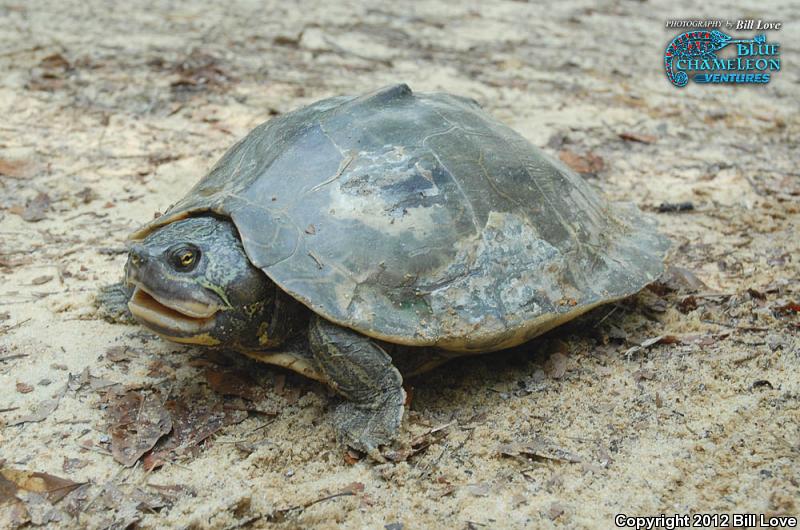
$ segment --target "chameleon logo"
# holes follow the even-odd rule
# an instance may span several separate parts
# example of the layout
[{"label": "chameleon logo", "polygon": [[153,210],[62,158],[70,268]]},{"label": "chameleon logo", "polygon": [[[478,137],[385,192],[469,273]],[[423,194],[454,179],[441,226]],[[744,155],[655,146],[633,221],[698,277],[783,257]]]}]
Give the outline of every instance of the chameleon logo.
[{"label": "chameleon logo", "polygon": [[734,40],[729,36],[717,30],[700,30],[681,33],[672,40],[666,48],[664,56],[666,76],[673,85],[679,87],[684,87],[688,81],[688,75],[683,70],[675,70],[673,60],[694,58],[716,60],[715,52],[733,43],[752,42],[748,40]]}]

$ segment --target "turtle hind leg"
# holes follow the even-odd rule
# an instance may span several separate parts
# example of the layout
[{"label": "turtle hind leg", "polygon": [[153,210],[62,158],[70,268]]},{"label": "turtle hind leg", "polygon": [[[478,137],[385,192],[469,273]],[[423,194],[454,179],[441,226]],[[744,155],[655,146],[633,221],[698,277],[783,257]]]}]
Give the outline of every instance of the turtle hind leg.
[{"label": "turtle hind leg", "polygon": [[101,287],[95,298],[94,303],[97,309],[98,316],[110,322],[117,323],[132,324],[136,323],[128,308],[128,302],[132,295],[134,289],[122,282]]},{"label": "turtle hind leg", "polygon": [[309,344],[319,371],[323,374],[328,384],[346,400],[334,411],[334,424],[340,441],[358,450],[365,452],[374,459],[382,461],[379,446],[389,444],[397,437],[404,412],[405,392],[402,386],[402,376],[393,364],[390,356],[368,337],[314,316],[309,327]]}]

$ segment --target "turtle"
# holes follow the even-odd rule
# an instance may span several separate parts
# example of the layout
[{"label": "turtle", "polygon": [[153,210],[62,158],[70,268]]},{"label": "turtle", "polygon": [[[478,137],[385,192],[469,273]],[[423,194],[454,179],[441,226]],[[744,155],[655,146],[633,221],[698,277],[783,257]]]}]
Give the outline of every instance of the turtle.
[{"label": "turtle", "polygon": [[495,352],[519,345],[591,309],[632,295],[661,275],[669,242],[634,204],[607,202],[579,175],[485,112],[475,100],[447,93],[414,92],[404,83],[360,95],[331,97],[271,119],[237,142],[183,198],[130,236],[124,281],[106,290],[106,306],[129,312],[135,320],[170,341],[234,350],[261,361],[284,367],[329,385],[342,399],[332,413],[339,442],[380,458],[380,448],[396,440],[405,411],[404,380],[460,356]]}]

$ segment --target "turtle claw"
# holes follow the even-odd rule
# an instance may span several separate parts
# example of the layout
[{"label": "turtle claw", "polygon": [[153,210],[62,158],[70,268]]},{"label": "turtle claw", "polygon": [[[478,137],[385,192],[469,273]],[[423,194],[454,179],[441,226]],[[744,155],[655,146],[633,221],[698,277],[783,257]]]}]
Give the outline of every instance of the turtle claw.
[{"label": "turtle claw", "polygon": [[383,395],[381,400],[371,406],[366,406],[350,401],[346,401],[339,404],[334,412],[334,423],[337,433],[337,438],[341,443],[366,454],[373,460],[380,463],[385,463],[388,459],[381,453],[380,446],[388,446],[397,438],[400,428],[404,411],[405,391],[400,387],[397,392],[389,392]]}]

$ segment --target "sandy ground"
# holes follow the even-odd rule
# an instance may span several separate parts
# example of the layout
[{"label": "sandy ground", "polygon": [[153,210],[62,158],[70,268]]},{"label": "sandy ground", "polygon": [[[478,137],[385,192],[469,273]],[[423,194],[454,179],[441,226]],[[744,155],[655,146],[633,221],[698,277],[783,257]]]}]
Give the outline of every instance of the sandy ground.
[{"label": "sandy ground", "polygon": [[[798,166],[800,78],[797,68],[797,3],[760,1],[758,8],[731,14],[721,1],[658,7],[646,2],[562,2],[543,8],[522,2],[420,3],[412,9],[397,2],[315,2],[299,10],[288,2],[177,3],[155,0],[114,6],[104,2],[1,2],[0,7],[0,384],[0,525],[41,525],[53,528],[209,528],[266,527],[433,528],[613,527],[613,516],[700,512],[794,514],[800,510],[800,344],[798,340],[800,181]],[[231,144],[259,122],[325,96],[363,91],[404,80],[418,91],[444,90],[470,96],[537,145],[583,168],[591,182],[611,198],[633,201],[656,218],[674,243],[668,261],[674,272],[636,297],[598,310],[516,351],[460,361],[409,382],[414,394],[395,463],[376,465],[338,447],[328,419],[334,400],[324,387],[290,373],[241,358],[167,344],[139,327],[104,322],[91,305],[96,289],[121,277],[125,235],[181,196]],[[662,28],[667,17],[742,15],[784,20],[784,28],[767,36],[782,43],[784,68],[767,87],[673,87],[664,80],[661,53],[676,32]],[[658,213],[660,203],[688,202],[694,211]]]}]

